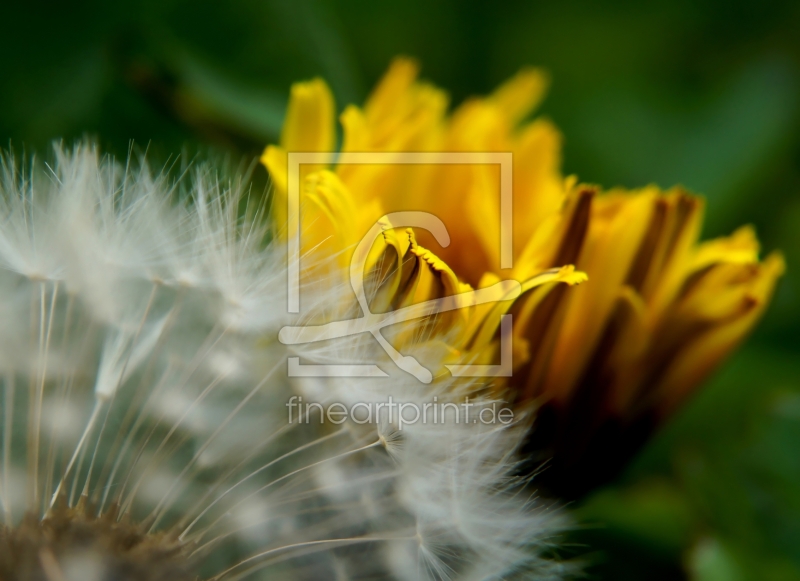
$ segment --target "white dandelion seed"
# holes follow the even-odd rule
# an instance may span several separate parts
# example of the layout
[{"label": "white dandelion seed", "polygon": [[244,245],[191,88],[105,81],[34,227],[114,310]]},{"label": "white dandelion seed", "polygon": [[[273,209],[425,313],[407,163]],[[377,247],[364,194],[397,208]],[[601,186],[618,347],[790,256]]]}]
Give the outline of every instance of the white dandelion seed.
[{"label": "white dandelion seed", "polygon": [[[399,579],[406,580],[560,578],[565,568],[544,556],[563,525],[559,514],[538,503],[512,476],[520,433],[513,427],[480,424],[398,425],[382,416],[369,423],[320,424],[316,416],[288,423],[285,403],[294,395],[315,396],[320,403],[382,402],[387,393],[421,406],[432,397],[456,402],[470,387],[442,382],[424,386],[400,371],[379,386],[358,379],[338,378],[298,384],[286,377],[286,348],[275,339],[287,321],[285,250],[271,245],[263,204],[251,199],[242,180],[222,181],[209,167],[196,167],[176,182],[150,172],[144,163],[119,164],[86,144],[67,151],[57,147],[54,166],[21,170],[14,157],[2,157],[0,204],[0,379],[3,391],[0,493],[5,529],[0,538],[0,578],[71,580]],[[381,350],[360,335],[337,347],[308,349],[302,356],[314,362],[376,360]],[[313,318],[330,316],[348,289],[328,281],[310,281],[304,291]]]}]

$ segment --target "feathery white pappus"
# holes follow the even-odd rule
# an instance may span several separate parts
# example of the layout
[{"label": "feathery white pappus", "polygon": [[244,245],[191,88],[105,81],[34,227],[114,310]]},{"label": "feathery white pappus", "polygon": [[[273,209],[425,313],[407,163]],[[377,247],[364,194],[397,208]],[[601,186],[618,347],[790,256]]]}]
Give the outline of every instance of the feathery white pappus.
[{"label": "feathery white pappus", "polygon": [[[328,401],[378,401],[389,392],[407,401],[454,400],[461,391],[443,381],[426,387],[401,371],[381,385],[341,377],[302,386],[287,378],[287,348],[275,339],[286,322],[286,250],[271,243],[263,204],[250,197],[242,180],[222,183],[210,167],[192,167],[178,180],[151,173],[144,162],[119,164],[85,143],[69,151],[56,147],[54,164],[21,169],[13,156],[3,156],[0,201],[0,404],[2,408],[0,491],[4,526],[0,539],[0,578],[52,581],[204,579],[390,579],[405,580],[561,578],[567,568],[546,556],[563,524],[558,513],[532,499],[513,476],[519,433],[513,426],[459,423],[407,425],[400,431],[391,422],[329,424],[310,416],[307,422],[288,422],[286,405],[292,395],[322,393]],[[311,308],[326,309],[341,303],[340,286],[319,281],[308,293]],[[372,357],[364,337],[351,339],[350,349],[361,357]]]}]

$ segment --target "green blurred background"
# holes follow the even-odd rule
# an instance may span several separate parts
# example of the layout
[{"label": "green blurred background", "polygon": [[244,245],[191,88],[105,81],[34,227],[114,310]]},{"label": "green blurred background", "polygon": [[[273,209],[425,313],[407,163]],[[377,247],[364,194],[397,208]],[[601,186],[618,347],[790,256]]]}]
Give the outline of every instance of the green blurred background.
[{"label": "green blurred background", "polygon": [[[279,132],[290,82],[319,75],[328,79],[340,103],[361,102],[394,55],[408,54],[421,60],[424,76],[450,91],[454,104],[471,94],[486,93],[526,63],[547,67],[555,81],[543,110],[565,133],[565,170],[590,182],[633,187],[652,182],[665,186],[681,183],[709,199],[705,236],[727,233],[742,223],[755,223],[766,250],[783,248],[789,265],[770,312],[756,333],[673,422],[655,438],[620,480],[572,507],[581,524],[562,553],[585,560],[590,579],[731,581],[800,579],[800,40],[800,3],[791,0],[777,3],[679,0],[592,2],[585,1],[488,3],[451,0],[407,0],[390,4],[360,0],[269,1],[166,0],[55,2],[2,0],[0,10],[0,141],[16,149],[46,153],[52,140],[95,137],[106,150],[124,157],[132,140],[158,162],[179,151],[221,154],[249,163]],[[263,170],[254,179],[267,182]]]}]

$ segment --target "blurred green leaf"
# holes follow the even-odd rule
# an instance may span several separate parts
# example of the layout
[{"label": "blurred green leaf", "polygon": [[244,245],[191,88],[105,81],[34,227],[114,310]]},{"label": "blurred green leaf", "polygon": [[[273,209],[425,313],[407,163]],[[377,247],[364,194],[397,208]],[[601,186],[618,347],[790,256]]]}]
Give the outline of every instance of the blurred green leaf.
[{"label": "blurred green leaf", "polygon": [[745,581],[744,575],[730,552],[716,539],[702,539],[692,550],[689,557],[688,567],[691,573],[691,581]]},{"label": "blurred green leaf", "polygon": [[695,521],[690,505],[678,490],[666,480],[644,480],[628,488],[612,488],[601,491],[591,497],[574,512],[576,516],[585,527],[597,526],[607,534],[625,538],[630,543],[635,544],[652,553],[659,554],[667,558],[676,558],[689,546]]},{"label": "blurred green leaf", "polygon": [[172,61],[173,69],[178,79],[178,101],[176,105],[188,116],[218,123],[265,145],[276,140],[280,134],[288,98],[288,94],[283,94],[273,90],[256,90],[250,87],[241,85],[185,51],[175,51]]},{"label": "blurred green leaf", "polygon": [[670,98],[646,86],[635,90],[623,86],[596,93],[577,114],[583,129],[584,146],[592,163],[585,171],[589,179],[616,177],[625,187],[638,187],[653,182],[665,188],[680,184],[707,197],[706,230],[714,234],[725,233],[737,225],[747,201],[748,190],[788,143],[797,116],[798,84],[792,68],[779,60],[767,59],[746,65],[712,97],[697,103],[675,94]]}]

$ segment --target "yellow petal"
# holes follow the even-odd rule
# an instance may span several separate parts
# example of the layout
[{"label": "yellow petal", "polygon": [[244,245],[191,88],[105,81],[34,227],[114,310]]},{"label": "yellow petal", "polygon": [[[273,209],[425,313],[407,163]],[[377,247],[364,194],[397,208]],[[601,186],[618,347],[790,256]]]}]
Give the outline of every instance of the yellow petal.
[{"label": "yellow petal", "polygon": [[344,185],[334,173],[324,170],[306,175],[303,186],[303,204],[301,211],[303,228],[302,235],[302,247],[304,252],[314,251],[323,256],[337,256],[342,267],[348,265],[351,252],[346,252],[357,243],[354,220],[356,215],[355,207],[352,198]]},{"label": "yellow petal", "polygon": [[[335,145],[334,113],[335,109],[333,97],[325,82],[320,79],[315,79],[307,82],[297,83],[292,86],[289,104],[281,136],[281,146],[268,145],[260,160],[269,172],[272,182],[272,217],[277,236],[282,240],[294,235],[288,228],[288,202],[287,198],[288,176],[288,152],[332,152]],[[300,166],[301,201],[302,207],[302,184],[308,174],[324,168],[326,163]]]},{"label": "yellow petal", "polygon": [[547,219],[561,213],[568,190],[561,175],[561,134],[553,124],[544,120],[537,120],[523,128],[514,146],[514,178],[513,185],[514,229],[514,247],[520,253],[528,240]]},{"label": "yellow petal", "polygon": [[658,399],[659,412],[664,416],[668,416],[712,370],[716,368],[720,361],[735,348],[753,327],[763,313],[771,297],[778,279],[786,269],[782,255],[773,252],[759,267],[750,289],[750,298],[752,307],[730,322],[712,327],[706,332],[697,334],[684,344],[680,352],[669,365],[656,388],[655,395]]},{"label": "yellow petal", "polygon": [[738,229],[733,235],[705,242],[698,246],[692,263],[691,270],[698,270],[713,264],[722,262],[742,264],[758,262],[759,243],[756,237],[754,229],[750,226],[745,226]]},{"label": "yellow petal", "polygon": [[674,308],[670,310],[670,317],[677,316],[698,322],[724,320],[738,315],[749,307],[752,279],[758,275],[759,265],[751,263],[727,264],[723,263],[714,265],[698,275],[682,294]]},{"label": "yellow petal", "polygon": [[507,115],[512,124],[516,124],[530,113],[533,109],[539,105],[546,93],[549,83],[549,77],[542,69],[527,67],[521,70],[513,77],[500,86],[491,96],[489,100]]},{"label": "yellow petal", "polygon": [[287,152],[332,152],[335,145],[335,106],[333,96],[326,83],[321,79],[317,78],[310,81],[297,83],[292,86],[289,104],[281,136],[281,145]]},{"label": "yellow petal", "polygon": [[458,293],[460,287],[457,277],[447,264],[436,256],[433,252],[420,246],[416,241],[413,230],[407,229],[406,233],[409,238],[409,245],[402,269],[407,273],[403,278],[403,285],[398,294],[395,307],[399,308],[426,301],[454,295]]},{"label": "yellow petal", "polygon": [[648,304],[655,317],[659,317],[678,293],[685,278],[701,229],[704,205],[703,200],[691,195],[680,189],[674,189],[657,200],[653,221],[648,230],[649,240],[644,243],[633,270],[640,269],[644,274],[640,285],[634,284]]},{"label": "yellow petal", "polygon": [[[401,59],[395,61],[368,101],[363,111],[350,106],[341,117],[345,135],[343,152],[409,152],[442,151],[442,121],[446,112],[448,99],[444,92],[425,83],[416,81],[417,67],[412,61]],[[430,179],[436,168],[432,164],[414,165],[390,162],[383,164],[342,164],[336,170],[360,203],[379,196],[386,211],[422,210],[429,199]]]},{"label": "yellow petal", "polygon": [[343,130],[343,140],[342,151],[347,152],[363,152],[372,150],[370,131],[369,125],[365,116],[359,108],[352,105],[348,105],[340,116],[340,120]]},{"label": "yellow petal", "polygon": [[577,262],[583,247],[590,220],[594,200],[596,193],[595,188],[588,186],[580,186],[572,189],[566,199],[566,208],[560,213],[549,216],[540,223],[515,260],[514,276],[519,279],[526,279],[543,269]]},{"label": "yellow petal", "polygon": [[367,100],[365,107],[366,116],[371,121],[384,117],[391,116],[396,106],[398,97],[403,95],[415,81],[419,71],[419,67],[415,60],[404,57],[397,57],[392,62],[389,68],[371,94]]},{"label": "yellow petal", "polygon": [[368,274],[367,279],[367,294],[372,312],[381,313],[388,312],[397,301],[403,277],[403,266],[405,257],[410,245],[410,238],[407,231],[393,226],[385,215],[378,222],[382,230],[382,234],[373,246],[367,259]]},{"label": "yellow petal", "polygon": [[[479,243],[483,248],[483,255],[488,258],[488,263],[473,263],[474,270],[473,277],[477,274],[488,271],[497,272],[500,267],[500,228],[501,224],[500,205],[499,168],[495,166],[483,165],[477,165],[469,168],[472,178],[466,197],[462,202],[471,228],[473,243]],[[451,230],[463,228],[463,221],[459,220],[452,224]],[[462,232],[456,232],[456,243],[465,244],[464,238],[457,235]]]},{"label": "yellow petal", "polygon": [[383,254],[375,267],[380,283],[370,304],[375,306],[374,313],[389,309],[398,310],[424,302],[451,297],[454,303],[437,314],[408,326],[399,335],[400,342],[418,342],[421,336],[426,340],[432,336],[446,337],[465,324],[469,316],[470,302],[460,295],[470,290],[469,286],[459,282],[455,274],[447,264],[430,251],[417,244],[413,230],[408,228],[401,234],[398,229],[390,230],[388,220],[385,224]]},{"label": "yellow petal", "polygon": [[566,311],[561,327],[560,335],[554,350],[544,392],[566,400],[570,397],[593,353],[614,307],[620,288],[626,281],[630,268],[649,223],[656,191],[652,188],[633,195],[609,195],[598,198],[593,209],[591,223],[577,267],[587,272],[594,282],[569,294],[563,307]]},{"label": "yellow petal", "polygon": [[[505,300],[501,298],[498,302],[490,304],[489,309],[483,312],[481,317],[473,316],[469,327],[465,332],[465,338],[470,349],[478,349],[490,343],[498,331],[502,315],[508,312],[513,304],[513,300]],[[530,291],[538,287],[547,285],[548,290],[552,289],[557,283],[563,283],[571,286],[583,283],[588,279],[586,273],[575,270],[574,266],[568,265],[563,267],[548,270],[537,275],[522,283],[522,292],[521,297]],[[543,300],[545,293],[536,300]]]}]

